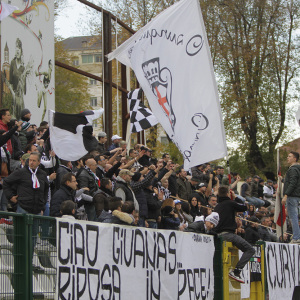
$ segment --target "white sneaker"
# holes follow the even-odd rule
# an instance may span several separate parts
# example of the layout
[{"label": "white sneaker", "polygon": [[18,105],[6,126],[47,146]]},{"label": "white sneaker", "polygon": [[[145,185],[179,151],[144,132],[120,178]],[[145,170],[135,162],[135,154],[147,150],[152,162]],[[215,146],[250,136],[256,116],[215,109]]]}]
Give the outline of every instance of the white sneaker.
[{"label": "white sneaker", "polygon": [[294,240],[296,239],[292,239],[290,242],[290,244],[300,244],[300,239]]},{"label": "white sneaker", "polygon": [[234,271],[230,271],[228,275],[229,277],[243,284],[245,283],[244,279],[240,276],[242,275],[238,275],[234,274]]}]

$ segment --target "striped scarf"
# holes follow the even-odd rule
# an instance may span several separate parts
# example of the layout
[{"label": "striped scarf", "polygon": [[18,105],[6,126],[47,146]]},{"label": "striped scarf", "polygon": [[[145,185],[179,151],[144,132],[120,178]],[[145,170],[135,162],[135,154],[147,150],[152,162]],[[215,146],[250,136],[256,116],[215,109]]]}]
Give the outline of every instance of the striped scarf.
[{"label": "striped scarf", "polygon": [[29,169],[32,175],[33,189],[35,189],[40,188],[40,184],[36,175],[38,168],[38,167],[34,170],[33,171],[30,167]]}]

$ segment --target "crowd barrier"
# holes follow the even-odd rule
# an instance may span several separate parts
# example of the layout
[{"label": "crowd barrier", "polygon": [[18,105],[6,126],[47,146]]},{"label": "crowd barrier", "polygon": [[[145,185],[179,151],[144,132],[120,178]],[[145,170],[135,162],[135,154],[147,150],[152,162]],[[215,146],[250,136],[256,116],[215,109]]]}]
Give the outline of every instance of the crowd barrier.
[{"label": "crowd barrier", "polygon": [[[73,250],[80,253],[80,246],[71,250],[70,241],[74,242],[72,235],[69,240],[66,234],[75,231],[73,225],[66,227],[64,223],[57,224],[56,218],[0,212],[0,299],[58,299],[58,289],[66,289],[66,283],[56,287],[57,277],[62,278],[67,275],[71,287],[72,280],[80,279],[85,270],[79,267],[81,274],[75,272],[74,263],[69,270],[65,259],[70,252],[74,256]],[[256,252],[244,272],[246,284],[242,285],[233,280],[229,279],[228,274],[239,258],[240,253],[231,243],[223,241],[219,238],[215,238],[214,243],[213,268],[213,285],[214,298],[219,300],[250,299],[256,300],[267,299],[268,289],[267,281],[276,283],[287,279],[289,274],[293,280],[300,280],[299,268],[288,271],[284,257],[281,263],[274,263],[276,255],[275,245],[262,242],[255,244]],[[192,250],[181,246],[186,243],[184,233],[175,236],[171,231],[165,231],[165,243],[169,248],[169,258],[165,258],[171,270],[175,251],[180,251],[172,245],[172,240],[180,241],[179,246],[187,253],[178,255],[176,266],[178,270],[178,299],[211,299],[209,295],[209,288],[205,287],[210,282],[204,282],[209,276],[205,273],[200,284],[200,293],[196,281],[197,277],[204,269],[197,271],[197,266],[190,267],[187,262],[182,261],[182,256],[189,256]],[[118,239],[112,241],[109,237],[105,237],[101,243],[101,247],[116,247],[116,244],[125,243],[124,235],[130,236],[136,240],[141,236],[144,240],[152,235],[159,240],[159,231],[155,232],[150,230],[127,227],[129,232],[116,230],[115,226],[108,224],[99,231],[94,231],[98,223],[84,222],[76,228],[82,233],[89,230],[90,238],[95,239],[95,234],[105,236],[110,229]],[[117,268],[118,276],[123,278],[122,287],[126,286],[126,280],[131,276],[130,269],[125,269],[122,276],[124,262],[117,264],[105,273],[105,267],[98,274],[99,279],[108,274],[110,277]],[[159,299],[158,291],[161,287],[160,283],[152,282],[152,270],[147,272],[147,295],[144,299]],[[94,248],[84,249],[91,265],[86,267],[92,275],[97,275],[97,268],[91,269],[90,266],[97,266],[93,257],[95,251],[99,251],[100,255],[104,253],[103,249]],[[266,266],[270,272],[275,273],[271,270],[274,265],[278,268],[282,267],[286,274],[281,278],[272,279],[273,275],[268,277]],[[109,284],[105,282],[100,289],[121,290],[116,283]],[[121,256],[122,251],[121,247],[116,250],[109,250],[110,255],[114,255],[114,261],[117,261],[114,252]],[[205,236],[193,235],[193,242],[205,241]],[[150,249],[158,249],[162,244],[158,240],[157,244],[146,246]],[[298,255],[298,262],[300,250],[287,254],[290,259]],[[77,283],[77,295],[83,292],[82,283]],[[208,257],[207,249],[197,254],[205,259]],[[101,299],[100,292],[95,296],[90,295],[90,299]],[[168,272],[166,277],[162,274],[162,282],[168,280],[167,276],[175,272]],[[88,247],[87,241],[82,238],[81,243]],[[282,248],[285,254],[287,250],[279,245],[278,251]],[[126,261],[126,253],[123,253],[124,258]],[[138,266],[134,265],[135,270],[138,270]],[[58,230],[60,237],[56,237],[57,233]],[[137,250],[140,256],[141,249]],[[162,250],[159,256],[163,257]],[[266,265],[266,256],[269,261]],[[99,292],[99,287],[94,289]],[[190,282],[192,277],[194,282]],[[71,289],[75,289],[74,285]]]}]

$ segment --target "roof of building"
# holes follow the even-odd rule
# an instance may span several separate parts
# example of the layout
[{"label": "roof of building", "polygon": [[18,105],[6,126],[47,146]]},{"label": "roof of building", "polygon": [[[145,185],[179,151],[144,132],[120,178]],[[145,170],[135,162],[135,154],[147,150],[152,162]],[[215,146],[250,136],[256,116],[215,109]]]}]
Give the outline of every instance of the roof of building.
[{"label": "roof of building", "polygon": [[101,50],[101,39],[99,35],[97,36],[81,36],[71,37],[64,40],[62,42],[65,48],[65,49],[70,50],[96,50]]}]

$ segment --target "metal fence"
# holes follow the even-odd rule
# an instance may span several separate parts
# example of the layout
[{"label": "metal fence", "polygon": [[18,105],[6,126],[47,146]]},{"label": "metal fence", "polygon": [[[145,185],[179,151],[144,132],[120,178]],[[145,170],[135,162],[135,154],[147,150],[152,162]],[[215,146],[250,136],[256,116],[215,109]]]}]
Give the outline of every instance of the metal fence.
[{"label": "metal fence", "polygon": [[0,299],[55,299],[56,269],[56,222],[55,218],[36,216],[24,214],[8,213],[0,212]]}]

